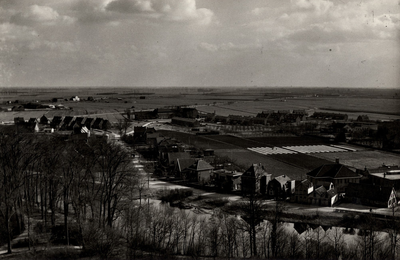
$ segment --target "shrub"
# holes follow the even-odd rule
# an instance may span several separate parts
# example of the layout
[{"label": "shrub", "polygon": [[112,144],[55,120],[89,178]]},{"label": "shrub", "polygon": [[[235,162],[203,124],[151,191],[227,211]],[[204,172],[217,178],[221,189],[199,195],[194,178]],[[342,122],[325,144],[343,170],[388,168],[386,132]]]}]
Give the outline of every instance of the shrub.
[{"label": "shrub", "polygon": [[45,259],[43,260],[49,259],[66,260],[79,259],[80,255],[80,251],[73,249],[62,249],[59,248],[55,249],[50,249],[43,251],[40,252],[32,256],[32,258],[41,259]]},{"label": "shrub", "polygon": [[26,239],[18,240],[15,244],[14,243],[12,247],[15,248],[22,248],[29,247],[29,240],[27,237]]},{"label": "shrub", "polygon": [[86,240],[84,249],[82,252],[81,256],[85,257],[97,255],[104,259],[112,259],[116,258],[123,253],[122,246],[121,237],[118,231],[111,229],[113,228],[108,228],[100,229],[94,226],[90,226],[85,229],[83,236],[85,242]]},{"label": "shrub", "polygon": [[190,189],[176,189],[172,190],[165,190],[163,195],[161,195],[160,200],[163,202],[172,202],[185,199],[186,198],[193,195],[193,191]]},{"label": "shrub", "polygon": [[49,230],[49,228],[45,226],[43,221],[40,221],[34,226],[33,231],[38,234],[47,233]]},{"label": "shrub", "polygon": [[[67,244],[67,239],[65,231],[65,226],[63,225],[57,225],[51,229],[51,237],[50,239],[53,244]],[[68,228],[69,240],[69,244],[72,245],[79,246],[77,245],[82,245],[82,236],[79,231],[78,227],[75,225],[70,225]]]},{"label": "shrub", "polygon": [[229,201],[229,199],[225,198],[218,198],[214,199],[209,199],[205,201],[206,204],[217,207],[221,207],[228,203]]}]

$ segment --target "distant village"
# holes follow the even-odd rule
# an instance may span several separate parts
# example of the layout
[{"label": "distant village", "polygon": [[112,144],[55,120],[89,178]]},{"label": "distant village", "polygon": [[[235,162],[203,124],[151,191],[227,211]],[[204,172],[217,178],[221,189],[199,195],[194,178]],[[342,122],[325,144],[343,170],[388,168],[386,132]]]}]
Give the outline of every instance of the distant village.
[{"label": "distant village", "polygon": [[293,180],[284,174],[274,177],[268,173],[268,168],[260,164],[254,164],[244,172],[237,171],[230,163],[216,163],[213,149],[207,149],[195,154],[187,146],[173,139],[160,137],[155,130],[143,127],[136,127],[134,133],[136,148],[140,150],[147,149],[154,151],[159,165],[154,173],[160,176],[180,179],[185,183],[199,187],[214,188],[222,192],[245,194],[259,193],[273,199],[287,200],[293,202],[321,206],[332,206],[337,202],[342,201],[378,207],[387,207],[389,198],[393,189],[400,190],[400,167],[383,165],[373,169],[359,169],[355,171],[342,164],[338,160],[334,163],[321,166],[309,172],[304,180]]},{"label": "distant village", "polygon": [[[359,169],[355,171],[341,164],[339,160],[332,164],[323,165],[307,173],[306,178],[299,180],[293,180],[283,173],[279,176],[272,177],[267,167],[257,163],[252,164],[246,171],[242,172],[227,162],[217,162],[213,150],[209,149],[196,152],[189,150],[186,145],[172,138],[163,137],[152,127],[134,127],[133,133],[122,138],[133,146],[140,152],[149,154],[158,162],[153,174],[163,177],[168,177],[180,180],[187,185],[218,190],[222,192],[230,192],[243,194],[258,193],[270,198],[280,199],[298,203],[323,206],[331,206],[338,202],[343,201],[381,207],[387,206],[389,197],[393,191],[400,190],[400,167],[383,165],[373,169]],[[220,132],[206,127],[209,124],[215,125],[268,126],[273,131],[284,131],[290,129],[320,136],[327,136],[338,141],[344,142],[348,141],[368,146],[382,148],[383,141],[372,140],[371,136],[375,135],[383,122],[371,122],[366,115],[361,115],[354,121],[349,121],[347,114],[316,112],[310,115],[304,110],[296,110],[262,111],[254,117],[249,117],[234,115],[222,116],[211,113],[205,114],[192,107],[168,107],[145,111],[137,111],[128,108],[123,114],[125,122],[130,122],[139,120],[170,119],[168,124],[183,128],[187,131],[197,135],[214,135]],[[63,135],[67,138],[84,142],[87,138],[117,139],[115,134],[109,130],[115,128],[116,123],[100,118],[77,116],[56,116],[48,118],[44,115],[39,118],[31,118],[27,120],[21,117],[15,117],[13,125],[2,125],[3,133],[15,131],[26,133],[46,133]],[[33,106],[25,103],[24,108]]]}]

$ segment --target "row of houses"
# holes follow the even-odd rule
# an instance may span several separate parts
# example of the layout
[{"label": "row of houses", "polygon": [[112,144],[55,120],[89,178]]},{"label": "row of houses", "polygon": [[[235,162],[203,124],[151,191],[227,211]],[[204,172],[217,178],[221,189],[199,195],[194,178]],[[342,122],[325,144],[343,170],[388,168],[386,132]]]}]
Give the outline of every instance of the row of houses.
[{"label": "row of houses", "polygon": [[107,130],[111,128],[111,124],[108,120],[101,118],[82,117],[66,116],[54,116],[52,120],[48,120],[44,115],[40,118],[40,122],[45,122],[57,131],[72,130],[75,128],[80,128],[84,126],[89,129],[94,129]]},{"label": "row of houses", "polygon": [[110,129],[111,125],[109,121],[101,118],[78,117],[68,116],[56,116],[52,118],[52,120],[49,119],[44,115],[38,119],[36,118],[31,118],[27,121],[22,117],[14,117],[14,125],[19,132],[23,131],[32,133],[41,131],[46,132],[63,131],[67,131],[74,130],[80,132],[83,126],[84,127],[89,130],[93,129],[106,130]]},{"label": "row of houses", "polygon": [[204,121],[207,122],[227,124],[236,125],[252,125],[256,124],[263,125],[294,124],[297,125],[309,119],[316,120],[336,120],[347,121],[348,117],[346,114],[324,113],[320,112],[316,112],[308,118],[308,113],[304,110],[271,110],[263,111],[255,116],[257,117],[247,116],[234,115],[224,116],[217,115],[214,113],[207,113],[204,117]]},{"label": "row of houses", "polygon": [[[297,203],[309,204],[323,206],[331,206],[341,199],[341,195],[334,183],[343,180],[347,183],[359,180],[361,177],[354,173],[349,179],[342,177],[340,171],[333,176],[325,176],[321,185],[321,179],[308,174],[306,179],[300,181],[296,180],[291,180],[288,176],[284,175],[273,177],[269,174],[264,166],[260,164],[254,164],[244,172],[233,171],[226,169],[217,169],[203,159],[183,158],[176,158],[175,171],[177,176],[188,182],[195,183],[199,185],[211,185],[224,192],[240,192],[245,195],[258,193],[271,198],[284,199],[290,199],[290,201]],[[325,165],[321,168],[336,168]],[[345,185],[338,185],[339,188]]]},{"label": "row of houses", "polygon": [[[375,169],[353,169],[341,164],[339,160],[334,163],[322,165],[307,173],[306,178],[302,180],[292,180],[284,173],[279,176],[271,176],[263,165],[254,164],[244,172],[232,166],[216,162],[212,148],[200,152],[171,138],[165,138],[158,136],[155,130],[144,127],[137,127],[134,133],[136,143],[147,144],[154,152],[154,156],[158,161],[158,168],[156,174],[164,176],[172,176],[199,185],[209,185],[225,192],[240,192],[244,194],[259,193],[273,198],[288,199],[293,202],[325,206],[331,206],[340,200],[345,201],[381,207],[387,205],[388,196],[393,188],[400,191],[400,170],[398,166],[382,166]],[[367,190],[374,191],[374,197]]]},{"label": "row of houses", "polygon": [[254,164],[243,173],[223,167],[219,167],[208,162],[206,158],[199,159],[191,158],[188,153],[178,152],[178,148],[175,146],[176,152],[172,152],[167,155],[169,165],[173,167],[173,174],[177,177],[189,182],[196,183],[200,185],[211,185],[225,192],[230,192],[239,191],[244,194],[259,193],[272,198],[287,199],[294,203],[298,203],[322,206],[332,206],[340,200],[355,203],[373,206],[383,207],[387,206],[387,202],[390,194],[393,188],[400,190],[400,171],[399,167],[395,166],[390,169],[383,167],[376,169],[360,171],[360,170],[355,171],[342,164],[337,161],[336,163],[323,165],[307,173],[306,179],[300,180],[292,180],[286,175],[282,175],[273,177],[269,174],[264,166],[260,164]]},{"label": "row of houses", "polygon": [[135,120],[158,119],[170,119],[175,117],[182,118],[189,118],[193,119],[199,117],[199,113],[197,109],[195,108],[180,106],[172,106],[170,107],[159,108],[152,110],[147,110],[135,111],[133,108],[131,109],[126,110],[127,117],[132,120],[135,119]]},{"label": "row of houses", "polygon": [[[128,109],[126,113],[130,119],[142,120],[149,119],[173,119],[178,122],[177,124],[193,126],[200,124],[192,119],[200,119],[206,122],[236,125],[252,125],[257,124],[262,125],[291,124],[298,124],[307,120],[308,115],[307,111],[302,109],[298,110],[273,110],[263,111],[255,116],[246,116],[236,115],[222,116],[215,113],[200,114],[196,108],[184,107],[175,106],[177,107],[158,108],[158,109],[143,111],[135,111],[132,109]],[[310,117],[314,119],[335,120],[347,120],[347,114],[342,114],[316,112]],[[182,118],[191,119],[184,123],[183,122]]]}]

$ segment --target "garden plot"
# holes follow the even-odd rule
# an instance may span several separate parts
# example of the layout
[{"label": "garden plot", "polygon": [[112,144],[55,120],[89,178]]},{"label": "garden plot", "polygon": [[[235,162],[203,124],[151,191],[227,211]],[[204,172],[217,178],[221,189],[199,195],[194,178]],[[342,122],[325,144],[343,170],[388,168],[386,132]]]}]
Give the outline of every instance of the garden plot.
[{"label": "garden plot", "polygon": [[340,148],[336,146],[318,145],[306,145],[304,146],[283,146],[283,148],[288,150],[293,151],[300,153],[307,153],[305,154],[314,153],[324,153],[343,152],[347,152],[350,150],[345,148]]},{"label": "garden plot", "polygon": [[266,155],[283,154],[296,154],[297,152],[281,148],[277,147],[254,147],[250,148],[247,148],[248,150],[262,154]]}]

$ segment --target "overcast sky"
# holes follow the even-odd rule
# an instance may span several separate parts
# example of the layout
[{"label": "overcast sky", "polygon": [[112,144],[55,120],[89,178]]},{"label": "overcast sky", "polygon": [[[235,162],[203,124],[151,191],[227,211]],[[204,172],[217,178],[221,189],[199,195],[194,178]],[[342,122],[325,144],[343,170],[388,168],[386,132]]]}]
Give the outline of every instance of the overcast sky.
[{"label": "overcast sky", "polygon": [[7,86],[310,86],[400,88],[400,0],[185,0],[0,0],[0,87]]}]

